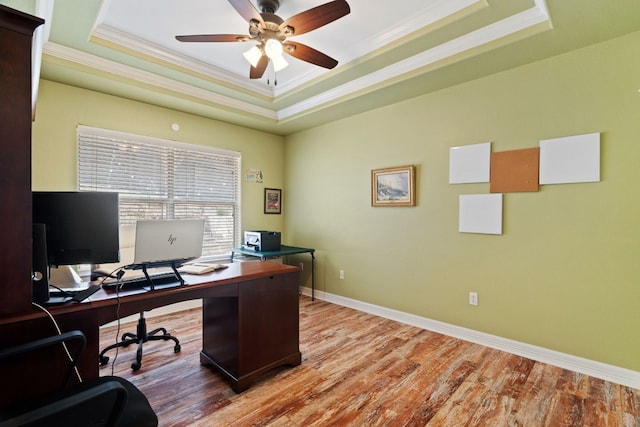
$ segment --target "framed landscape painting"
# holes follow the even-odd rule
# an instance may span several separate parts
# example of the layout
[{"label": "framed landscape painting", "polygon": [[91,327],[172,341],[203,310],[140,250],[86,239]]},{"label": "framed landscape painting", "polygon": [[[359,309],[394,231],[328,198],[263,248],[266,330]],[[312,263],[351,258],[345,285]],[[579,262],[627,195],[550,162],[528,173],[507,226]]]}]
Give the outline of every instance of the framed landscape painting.
[{"label": "framed landscape painting", "polygon": [[377,169],[371,171],[372,192],[371,197],[371,202],[372,206],[415,206],[415,167],[412,165],[398,167]]}]

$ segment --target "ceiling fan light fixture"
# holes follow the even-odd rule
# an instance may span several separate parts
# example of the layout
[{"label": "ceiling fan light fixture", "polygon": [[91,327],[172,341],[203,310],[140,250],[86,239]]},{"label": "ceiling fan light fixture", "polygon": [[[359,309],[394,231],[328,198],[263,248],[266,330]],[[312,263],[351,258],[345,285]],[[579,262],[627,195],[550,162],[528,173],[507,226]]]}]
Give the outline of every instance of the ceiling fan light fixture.
[{"label": "ceiling fan light fixture", "polygon": [[243,53],[243,55],[248,62],[255,68],[257,65],[263,53],[262,52],[257,46],[253,46],[252,48],[247,51]]},{"label": "ceiling fan light fixture", "polygon": [[265,53],[269,58],[273,60],[277,57],[282,57],[283,47],[281,42],[275,39],[269,38],[271,39],[266,40],[264,48]]},{"label": "ceiling fan light fixture", "polygon": [[287,67],[288,66],[288,62],[286,61],[282,55],[280,55],[275,57],[271,58],[274,67],[274,71],[278,72],[279,71]]}]

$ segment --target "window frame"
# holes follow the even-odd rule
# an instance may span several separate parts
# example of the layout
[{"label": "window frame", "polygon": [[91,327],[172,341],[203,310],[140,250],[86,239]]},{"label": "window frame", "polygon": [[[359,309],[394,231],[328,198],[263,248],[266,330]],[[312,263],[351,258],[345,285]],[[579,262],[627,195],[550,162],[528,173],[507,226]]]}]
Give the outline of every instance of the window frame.
[{"label": "window frame", "polygon": [[[184,215],[176,215],[185,219],[190,207],[200,206],[205,213],[207,206],[211,211],[223,209],[230,212],[233,230],[230,247],[223,245],[225,252],[218,251],[214,254],[207,254],[207,240],[206,236],[202,255],[212,259],[222,259],[230,256],[231,248],[238,247],[241,237],[241,152],[165,139],[81,125],[78,124],[76,141],[77,165],[77,185],[79,191],[117,191],[121,193],[120,223],[121,227],[134,220],[136,216],[127,215],[124,219],[122,207],[123,200],[129,207],[138,201],[141,207],[145,204],[164,204],[167,208],[163,210],[163,217],[171,218],[175,216],[166,210],[171,206],[182,206]],[[91,144],[92,139],[95,145],[102,144],[106,146],[110,144],[121,144],[142,145],[156,148],[164,153],[165,151],[175,157],[167,163],[164,175],[167,180],[169,189],[165,197],[127,191],[113,187],[113,183],[108,186],[100,186],[97,171],[93,177],[93,182],[86,182],[91,173],[84,170],[81,149],[86,148],[87,144]],[[231,174],[227,179],[233,187],[228,193],[232,196],[223,196],[214,191],[214,195],[220,196],[220,200],[206,200],[187,197],[176,198],[176,193],[171,187],[176,184],[170,182],[180,180],[171,165],[176,158],[188,159],[190,154],[194,157],[209,156],[213,159],[221,159],[225,161],[215,162],[217,166],[228,167]],[[204,215],[210,218],[212,231],[214,228],[216,215]],[[197,172],[198,166],[189,164]],[[143,219],[139,215],[136,219]]]}]

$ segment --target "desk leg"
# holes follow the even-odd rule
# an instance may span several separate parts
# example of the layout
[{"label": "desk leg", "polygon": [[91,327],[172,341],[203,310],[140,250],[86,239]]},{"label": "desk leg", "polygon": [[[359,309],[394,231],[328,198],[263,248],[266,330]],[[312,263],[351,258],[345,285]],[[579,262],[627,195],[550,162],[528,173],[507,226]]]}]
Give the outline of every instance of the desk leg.
[{"label": "desk leg", "polygon": [[311,265],[312,283],[312,301],[314,301],[315,297],[315,259],[314,252],[310,252],[311,257],[312,261]]}]

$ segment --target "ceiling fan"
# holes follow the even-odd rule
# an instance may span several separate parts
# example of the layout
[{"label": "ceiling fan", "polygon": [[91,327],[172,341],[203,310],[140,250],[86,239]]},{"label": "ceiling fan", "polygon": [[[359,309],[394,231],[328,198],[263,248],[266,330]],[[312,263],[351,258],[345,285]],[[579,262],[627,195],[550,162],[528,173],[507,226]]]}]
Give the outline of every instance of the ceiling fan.
[{"label": "ceiling fan", "polygon": [[176,35],[177,40],[183,42],[241,42],[254,41],[259,43],[243,54],[250,63],[250,79],[261,79],[271,59],[274,66],[274,71],[278,71],[286,67],[287,63],[282,55],[283,51],[296,58],[331,70],[337,65],[338,61],[319,51],[304,44],[286,40],[289,37],[309,32],[336,20],[350,13],[350,8],[346,0],[335,0],[307,10],[284,20],[275,14],[280,4],[280,0],[256,0],[261,12],[248,0],[227,0],[234,8],[249,24],[249,35],[228,34]]}]

